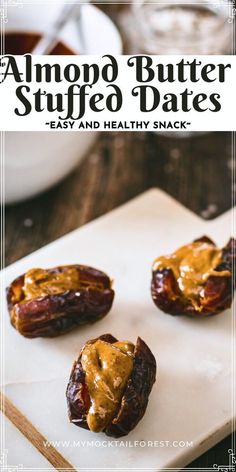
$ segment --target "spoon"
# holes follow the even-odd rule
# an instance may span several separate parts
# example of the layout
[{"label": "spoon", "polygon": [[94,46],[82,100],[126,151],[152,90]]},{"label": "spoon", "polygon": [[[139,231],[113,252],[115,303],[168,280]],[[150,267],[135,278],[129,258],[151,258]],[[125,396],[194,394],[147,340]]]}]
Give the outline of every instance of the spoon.
[{"label": "spoon", "polygon": [[72,17],[77,17],[80,21],[81,17],[81,5],[77,3],[78,4],[68,4],[63,7],[59,15],[54,22],[47,33],[43,36],[32,50],[31,54],[36,55],[46,55],[50,54],[58,42],[58,38],[59,34],[64,27],[67,23]]}]

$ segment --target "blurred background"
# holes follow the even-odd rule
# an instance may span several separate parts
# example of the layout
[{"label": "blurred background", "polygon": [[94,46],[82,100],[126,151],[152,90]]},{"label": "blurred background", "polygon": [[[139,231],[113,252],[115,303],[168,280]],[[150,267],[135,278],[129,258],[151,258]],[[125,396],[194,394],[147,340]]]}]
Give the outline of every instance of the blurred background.
[{"label": "blurred background", "polygon": [[107,212],[152,187],[161,188],[197,214],[206,219],[214,218],[231,207],[232,192],[236,191],[235,185],[232,181],[232,138],[230,133],[212,133],[199,136],[196,132],[193,137],[186,138],[170,137],[152,133],[126,132],[102,132],[89,152],[80,164],[68,177],[55,187],[39,196],[17,204],[6,206],[6,264],[11,263],[55,239]]},{"label": "blurred background", "polygon": [[[213,219],[230,208],[236,191],[236,185],[233,181],[233,137],[231,133],[219,132],[215,133],[163,134],[148,132],[103,132],[99,134],[91,133],[49,133],[6,133],[6,192],[8,204],[6,208],[6,243],[5,264],[9,264],[76,228],[109,211],[152,187],[159,187],[204,219]],[[84,15],[88,36],[79,48],[87,47],[86,53],[113,52],[163,54],[230,54],[234,53],[233,32],[233,18],[230,5],[225,1],[216,5],[210,2],[191,4],[158,3],[120,4],[108,3],[98,4]],[[194,462],[191,467],[205,468],[217,464],[227,464],[231,439],[227,438]],[[24,6],[23,12],[14,12],[15,17],[10,18],[7,33],[26,31],[33,24],[39,35],[38,14],[27,13]],[[79,52],[75,44],[68,44],[66,37],[61,39],[71,50],[71,54]],[[23,54],[28,46],[24,43],[16,53]],[[7,48],[14,47],[8,38]],[[77,32],[69,34],[73,40]],[[108,30],[110,37],[103,36]],[[36,162],[38,167],[32,167]]]}]

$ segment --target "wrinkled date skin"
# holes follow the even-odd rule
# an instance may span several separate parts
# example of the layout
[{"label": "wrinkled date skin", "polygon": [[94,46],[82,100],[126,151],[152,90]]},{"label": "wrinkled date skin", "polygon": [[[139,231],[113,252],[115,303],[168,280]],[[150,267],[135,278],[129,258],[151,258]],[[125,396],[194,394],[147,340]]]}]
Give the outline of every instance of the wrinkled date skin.
[{"label": "wrinkled date skin", "polygon": [[[230,307],[232,302],[235,286],[235,275],[233,272],[233,266],[235,262],[236,246],[236,240],[231,238],[227,244],[222,250],[222,259],[220,264],[214,268],[216,272],[226,271],[230,272],[229,276],[219,276],[213,275],[208,278],[203,286],[204,290],[204,296],[199,297],[199,303],[200,309],[196,310],[190,299],[185,298],[181,292],[172,270],[167,268],[160,270],[153,270],[152,275],[151,292],[153,300],[157,307],[169,314],[173,315],[206,316],[215,315]],[[195,242],[204,242],[212,244],[216,247],[212,240],[205,236],[194,241]]]},{"label": "wrinkled date skin", "polygon": [[[61,293],[40,296],[29,300],[24,300],[24,284],[25,274],[15,279],[7,289],[7,301],[11,323],[22,335],[29,338],[42,337],[54,337],[62,334],[82,324],[95,322],[106,315],[111,308],[114,297],[114,292],[111,286],[111,280],[105,273],[93,268],[81,265],[68,266],[75,268],[79,273],[79,278],[80,282],[77,290],[67,290]],[[63,273],[67,266],[62,266],[47,270],[49,274]]]},{"label": "wrinkled date skin", "polygon": [[[131,374],[126,386],[119,406],[114,417],[111,422],[104,431],[106,435],[117,438],[127,435],[138,423],[144,415],[147,407],[149,396],[156,378],[156,360],[149,348],[141,338],[138,337],[134,352],[134,362]],[[73,366],[66,393],[69,418],[75,425],[88,429],[87,416],[90,405],[90,398],[85,381],[85,374],[82,367],[81,354]],[[117,339],[110,334],[105,334],[88,343],[96,342],[98,338],[111,344],[117,342]]]}]

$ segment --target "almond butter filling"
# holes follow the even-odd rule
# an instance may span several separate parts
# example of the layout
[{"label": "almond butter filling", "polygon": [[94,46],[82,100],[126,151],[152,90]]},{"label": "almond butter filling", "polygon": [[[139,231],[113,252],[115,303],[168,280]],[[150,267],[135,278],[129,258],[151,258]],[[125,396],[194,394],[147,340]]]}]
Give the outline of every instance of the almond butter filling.
[{"label": "almond butter filling", "polygon": [[181,247],[177,251],[170,255],[157,258],[154,263],[153,268],[154,271],[159,270],[168,269],[172,270],[179,287],[185,298],[190,299],[194,305],[196,309],[199,308],[198,298],[204,295],[204,285],[209,277],[212,276],[223,277],[232,275],[228,270],[218,271],[215,270],[222,261],[222,250],[207,242],[198,241]]},{"label": "almond butter filling", "polygon": [[25,296],[25,300],[29,300],[38,297],[61,293],[62,293],[68,290],[78,290],[79,286],[79,273],[77,269],[73,267],[68,266],[64,267],[62,272],[56,271],[48,271],[43,269],[35,268],[30,270],[25,274],[23,290]]},{"label": "almond butter filling", "polygon": [[121,401],[123,393],[133,368],[133,361],[134,357],[133,353],[135,348],[133,344],[127,341],[111,344],[98,339],[95,343],[88,344],[84,347],[81,358],[82,367],[85,373],[85,380],[90,397],[91,403],[87,417],[87,421],[90,431],[99,432],[104,430],[112,420]]}]

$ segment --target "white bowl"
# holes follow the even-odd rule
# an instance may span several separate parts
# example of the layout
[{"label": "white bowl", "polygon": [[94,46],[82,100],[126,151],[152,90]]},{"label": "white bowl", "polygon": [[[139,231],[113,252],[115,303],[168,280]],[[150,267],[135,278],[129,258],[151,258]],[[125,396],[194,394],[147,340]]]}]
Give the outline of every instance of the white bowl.
[{"label": "white bowl", "polygon": [[[58,182],[70,172],[83,157],[93,143],[98,133],[94,131],[90,132],[48,132],[6,132],[5,150],[6,161],[5,168],[5,182],[6,192],[5,197],[6,203],[12,203],[29,198],[49,188]],[[84,41],[86,46],[86,54],[103,54],[108,53],[116,55],[122,53],[122,45],[120,36],[115,26],[105,14],[92,5],[83,5],[82,16]],[[38,5],[25,5],[21,7],[10,7],[8,13],[8,23],[6,23],[6,31],[32,31],[42,33],[46,30],[60,7],[60,4]],[[66,27],[61,36],[62,41],[76,52],[81,51],[76,21],[72,21]]]}]

